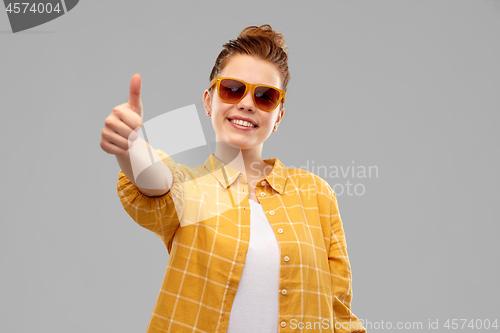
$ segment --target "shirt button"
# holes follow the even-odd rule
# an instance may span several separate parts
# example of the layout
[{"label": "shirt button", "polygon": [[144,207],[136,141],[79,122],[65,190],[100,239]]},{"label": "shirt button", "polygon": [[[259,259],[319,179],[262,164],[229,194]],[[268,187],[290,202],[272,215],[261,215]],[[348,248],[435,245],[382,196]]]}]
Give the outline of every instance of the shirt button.
[{"label": "shirt button", "polygon": [[265,192],[261,192],[260,194],[263,198],[265,196]]},{"label": "shirt button", "polygon": [[281,233],[279,234],[283,233],[283,229],[281,228],[280,227],[277,231],[279,232],[277,233]]},{"label": "shirt button", "polygon": [[285,262],[288,262],[289,261],[289,257],[287,256],[285,256],[284,259]]},{"label": "shirt button", "polygon": [[281,295],[286,295],[287,294],[287,290],[285,289],[283,289],[281,293],[283,294]]},{"label": "shirt button", "polygon": [[266,185],[266,181],[264,179],[261,183],[262,186],[265,186]]},{"label": "shirt button", "polygon": [[286,322],[284,321],[281,322],[281,327],[286,327]]},{"label": "shirt button", "polygon": [[269,215],[270,213],[270,215],[274,215],[274,211],[270,211]]}]

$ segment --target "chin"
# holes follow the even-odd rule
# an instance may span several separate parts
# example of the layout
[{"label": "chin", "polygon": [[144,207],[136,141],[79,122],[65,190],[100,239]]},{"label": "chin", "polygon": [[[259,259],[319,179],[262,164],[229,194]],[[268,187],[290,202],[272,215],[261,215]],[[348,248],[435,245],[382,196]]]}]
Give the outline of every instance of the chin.
[{"label": "chin", "polygon": [[245,150],[250,149],[255,147],[258,145],[249,145],[248,142],[232,141],[231,144],[236,146],[240,148],[238,149]]}]

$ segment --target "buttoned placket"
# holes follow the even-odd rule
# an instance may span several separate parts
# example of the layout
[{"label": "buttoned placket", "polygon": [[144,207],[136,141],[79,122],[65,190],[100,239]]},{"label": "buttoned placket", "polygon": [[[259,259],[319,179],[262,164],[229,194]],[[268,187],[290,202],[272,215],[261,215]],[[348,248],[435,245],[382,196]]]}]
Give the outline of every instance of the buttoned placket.
[{"label": "buttoned placket", "polygon": [[[240,174],[240,180],[243,189],[242,191],[247,194],[249,188],[246,177],[244,174]],[[250,208],[248,199],[244,201],[244,205],[245,205],[243,209],[244,216],[248,217],[248,225],[250,225]],[[250,235],[247,235],[247,233],[245,230],[242,231],[243,239],[248,242],[250,241]],[[240,252],[239,256],[241,259],[242,254]]]},{"label": "buttoned placket", "polygon": [[[259,188],[256,187],[256,192],[260,192],[260,196],[263,198],[270,197],[269,191],[273,192],[274,195],[278,195],[276,191],[270,186],[267,187],[267,185],[270,185],[266,180],[262,180],[258,186]],[[284,231],[281,227],[277,229],[278,235],[276,235],[278,242],[283,236]],[[288,290],[282,285],[279,291],[282,297],[286,297]],[[269,214],[268,218],[272,225],[272,220],[275,214],[274,210],[271,210],[267,213]],[[288,255],[284,255],[281,253],[283,261],[287,263],[290,259]],[[286,321],[282,320],[280,324],[282,328],[286,327]],[[265,199],[261,200],[265,202]],[[281,250],[281,245],[280,248]],[[264,209],[264,205],[263,206]]]}]

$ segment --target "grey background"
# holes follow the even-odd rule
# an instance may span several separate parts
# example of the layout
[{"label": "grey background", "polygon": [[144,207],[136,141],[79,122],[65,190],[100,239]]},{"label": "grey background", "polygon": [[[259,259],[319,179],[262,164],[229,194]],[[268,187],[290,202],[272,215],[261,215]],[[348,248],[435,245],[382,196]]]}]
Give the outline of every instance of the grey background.
[{"label": "grey background", "polygon": [[323,177],[331,184],[363,184],[364,195],[338,195],[353,273],[353,312],[360,318],[374,323],[423,322],[425,332],[429,321],[439,320],[440,330],[446,319],[500,319],[498,215],[499,187],[498,129],[500,105],[500,1],[251,1],[114,1],[83,1],[63,17],[24,32],[12,35],[5,11],[0,14],[0,98],[2,113],[1,155],[0,294],[0,332],[144,332],[163,279],[168,258],[166,248],[154,234],[138,226],[124,211],[115,191],[119,168],[115,158],[101,150],[99,143],[104,120],[116,105],[127,102],[131,76],[141,73],[145,122],[170,110],[201,102],[213,64],[223,44],[249,25],[269,24],[283,34],[290,51],[291,80],[287,95],[288,115],[265,145],[264,158],[277,157],[287,166],[378,166],[378,177]]}]

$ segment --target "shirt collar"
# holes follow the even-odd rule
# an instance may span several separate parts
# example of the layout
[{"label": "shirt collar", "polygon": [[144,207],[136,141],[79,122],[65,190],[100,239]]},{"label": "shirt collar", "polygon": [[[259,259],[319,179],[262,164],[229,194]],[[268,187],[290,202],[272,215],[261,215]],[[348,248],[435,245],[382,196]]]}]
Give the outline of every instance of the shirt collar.
[{"label": "shirt collar", "polygon": [[[212,174],[222,186],[226,189],[235,182],[238,177],[242,172],[232,168],[225,164],[213,154],[211,154],[204,163],[206,170]],[[282,195],[289,175],[288,170],[281,162],[278,158],[270,158],[263,161],[273,166],[271,173],[264,178],[275,191]]]},{"label": "shirt collar", "polygon": [[210,155],[205,162],[204,165],[207,171],[211,173],[218,181],[226,189],[235,182],[241,172],[237,170],[226,165],[213,154]]},{"label": "shirt collar", "polygon": [[278,158],[270,158],[263,161],[269,164],[274,166],[270,174],[266,176],[265,180],[269,183],[272,188],[281,195],[283,195],[286,183],[289,176],[288,170],[282,163]]}]

